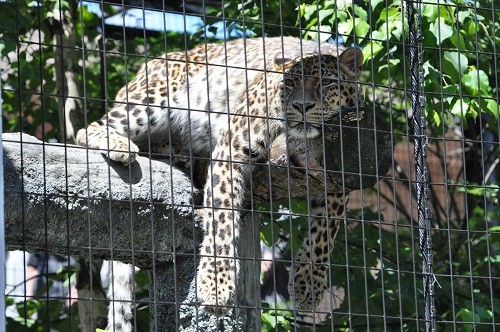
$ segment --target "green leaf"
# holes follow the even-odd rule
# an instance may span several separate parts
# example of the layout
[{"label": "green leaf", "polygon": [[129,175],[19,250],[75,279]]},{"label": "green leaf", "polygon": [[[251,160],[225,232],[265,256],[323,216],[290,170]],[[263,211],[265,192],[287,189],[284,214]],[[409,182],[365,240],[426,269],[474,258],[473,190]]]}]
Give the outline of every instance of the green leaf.
[{"label": "green leaf", "polygon": [[307,5],[305,4],[300,4],[300,6],[295,8],[298,12],[299,17],[301,17],[305,18],[305,10]]},{"label": "green leaf", "polygon": [[473,185],[469,185],[466,190],[463,191],[468,193],[467,194],[480,197],[484,196],[485,192],[485,191],[484,187],[476,187]]},{"label": "green leaf", "polygon": [[377,5],[379,4],[384,1],[382,0],[370,0],[370,2],[373,10],[374,9],[378,6]]},{"label": "green leaf", "polygon": [[337,10],[336,13],[337,16],[340,21],[346,21],[348,18],[349,17],[346,11],[343,11]]},{"label": "green leaf", "polygon": [[389,62],[391,66],[395,66],[399,64],[401,61],[402,60],[396,58],[394,59],[389,59]]},{"label": "green leaf", "polygon": [[444,20],[445,22],[453,24],[455,21],[454,10],[447,6],[440,5],[439,8],[439,14],[440,18]]},{"label": "green leaf", "polygon": [[485,95],[488,95],[490,89],[489,80],[487,74],[483,71],[474,69],[465,74],[462,77],[462,83],[466,86],[470,93],[476,96],[481,92]]},{"label": "green leaf", "polygon": [[373,31],[371,35],[371,39],[375,41],[384,41],[387,39],[387,35],[385,29],[381,30],[383,31],[377,30]]},{"label": "green leaf", "polygon": [[15,304],[15,303],[14,299],[10,297],[6,297],[5,300],[5,306],[9,306]]},{"label": "green leaf", "polygon": [[442,121],[440,116],[439,113],[432,109],[426,109],[427,117],[428,118],[430,117],[435,122],[436,126],[440,126]]},{"label": "green leaf", "polygon": [[464,35],[463,37],[462,33],[456,33],[450,37],[450,40],[453,45],[454,46],[458,49],[464,50],[462,49],[467,49],[465,42]]},{"label": "green leaf", "polygon": [[441,80],[441,74],[438,70],[434,68],[430,62],[431,61],[427,61],[422,65],[424,72],[424,77],[429,79],[432,80]]},{"label": "green leaf", "polygon": [[318,17],[319,15],[319,22],[321,23],[326,18],[334,16],[334,14],[335,10],[333,9],[321,9],[323,10],[319,10]]},{"label": "green leaf", "polygon": [[263,313],[261,314],[261,318],[265,323],[269,324],[272,329],[275,329],[277,321],[276,316],[272,315],[268,313]]},{"label": "green leaf", "polygon": [[468,62],[468,60],[466,56],[461,53],[455,52],[445,51],[444,54],[444,59],[445,59],[451,63],[457,72],[457,73],[462,74],[467,70]]},{"label": "green leaf", "polygon": [[349,35],[352,31],[353,27],[353,23],[352,19],[346,20],[348,21],[338,23],[337,30],[339,35]]},{"label": "green leaf", "polygon": [[[479,316],[475,314],[468,308],[463,308],[457,312],[457,320],[467,322],[480,322],[480,320]],[[461,325],[467,332],[472,331],[474,331],[474,326],[471,324],[464,324],[462,325]]]},{"label": "green leaf", "polygon": [[468,9],[464,11],[459,11],[457,14],[458,20],[462,25],[464,22],[465,18],[469,17],[470,13],[470,9],[469,11]]},{"label": "green leaf", "polygon": [[466,116],[472,118],[475,122],[477,118],[477,116],[481,113],[481,109],[478,104],[476,100],[471,100],[469,104],[469,108],[467,112]]},{"label": "green leaf", "polygon": [[435,2],[436,1],[429,1],[429,3],[426,3],[423,8],[422,15],[423,13],[423,16],[428,18],[429,22],[435,22],[438,16],[438,7]]},{"label": "green leaf", "polygon": [[396,21],[392,23],[392,27],[391,32],[398,40],[400,40],[404,30],[403,27],[403,22],[401,21]]},{"label": "green leaf", "polygon": [[361,20],[357,19],[359,20],[356,20],[355,28],[356,36],[359,37],[365,37],[368,33],[370,29],[370,28],[369,24],[365,21]]},{"label": "green leaf", "polygon": [[270,222],[270,223],[261,227],[260,238],[267,246],[271,246],[275,244],[279,237],[278,237],[280,230],[280,229],[279,225],[275,222]]},{"label": "green leaf", "polygon": [[21,317],[18,318],[27,318],[31,316],[35,313],[39,311],[39,310],[43,305],[41,301],[35,300],[28,300],[28,301],[16,303],[16,308]]},{"label": "green leaf", "polygon": [[355,4],[354,7],[354,12],[356,16],[364,21],[366,21],[368,20],[368,16],[366,10],[363,8]]},{"label": "green leaf", "polygon": [[304,17],[306,21],[309,21],[311,17],[311,16],[315,14],[317,9],[316,5],[301,5],[301,11],[299,12],[303,13],[303,17]]},{"label": "green leaf", "polygon": [[308,38],[320,41],[321,43],[325,43],[332,35],[332,30],[331,26],[326,25],[322,25],[317,28],[318,30],[315,29],[307,31],[305,35]]},{"label": "green leaf", "polygon": [[383,70],[387,70],[388,67],[394,68],[396,66],[400,63],[400,59],[389,59],[389,64],[385,64],[378,67],[378,71],[380,74]]},{"label": "green leaf", "polygon": [[318,21],[316,17],[315,17],[307,23],[306,28],[308,29],[312,29],[316,28]]},{"label": "green leaf", "polygon": [[449,85],[443,88],[442,91],[443,96],[442,97],[445,102],[450,103],[451,103],[453,99],[458,92],[458,84],[451,84],[453,85]]},{"label": "green leaf", "polygon": [[499,107],[498,103],[494,100],[492,99],[488,99],[486,103],[487,107],[487,109],[491,115],[493,115],[498,121],[499,115]]},{"label": "green leaf", "polygon": [[400,20],[401,14],[400,8],[398,7],[391,7],[384,9],[381,13],[379,18],[379,22],[391,22]]},{"label": "green leaf", "polygon": [[443,41],[444,41],[449,38],[453,35],[453,28],[449,25],[445,23],[444,19],[440,18],[437,22],[433,23],[430,24],[430,32],[435,36],[437,41],[437,45],[441,45]]},{"label": "green leaf", "polygon": [[461,118],[465,118],[466,115],[469,108],[469,103],[468,103],[466,98],[462,99],[457,99],[450,109],[450,112],[454,115]]},{"label": "green leaf", "polygon": [[25,326],[29,328],[33,326],[36,322],[36,320],[30,318],[26,318],[19,316],[15,317],[12,319],[22,326]]},{"label": "green leaf", "polygon": [[372,41],[367,44],[363,49],[363,57],[365,62],[369,59],[371,59],[377,55],[383,48],[382,43],[377,41]]},{"label": "green leaf", "polygon": [[491,321],[492,315],[492,311],[480,305],[476,304],[475,303],[474,308],[475,312],[477,316],[478,316],[485,321]]}]

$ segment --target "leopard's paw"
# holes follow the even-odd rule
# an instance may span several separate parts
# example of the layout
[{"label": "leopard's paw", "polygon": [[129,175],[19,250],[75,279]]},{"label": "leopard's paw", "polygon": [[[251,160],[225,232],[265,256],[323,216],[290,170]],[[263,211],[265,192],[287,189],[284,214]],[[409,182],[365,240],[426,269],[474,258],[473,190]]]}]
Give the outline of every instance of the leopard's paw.
[{"label": "leopard's paw", "polygon": [[197,295],[198,299],[208,313],[216,315],[226,315],[230,310],[234,300],[235,282],[234,266],[231,265],[231,260],[220,258],[216,260],[212,258],[205,257],[200,260],[200,265],[197,276]]},{"label": "leopard's paw", "polygon": [[109,135],[109,144],[107,140],[102,140],[99,149],[110,159],[122,163],[126,166],[130,164],[136,160],[137,154],[140,151],[137,145],[125,137],[117,135]]}]

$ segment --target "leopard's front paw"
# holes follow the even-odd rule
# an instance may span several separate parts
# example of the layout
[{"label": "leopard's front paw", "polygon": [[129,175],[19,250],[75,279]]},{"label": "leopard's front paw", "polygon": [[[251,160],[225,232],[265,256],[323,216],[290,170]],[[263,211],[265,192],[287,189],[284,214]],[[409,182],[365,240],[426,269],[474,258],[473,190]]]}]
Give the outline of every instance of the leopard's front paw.
[{"label": "leopard's front paw", "polygon": [[229,259],[219,258],[216,260],[212,257],[205,257],[201,259],[197,277],[197,295],[198,299],[204,307],[205,311],[215,315],[226,315],[230,310],[234,300],[235,282],[235,270]]},{"label": "leopard's front paw", "polygon": [[290,276],[288,288],[295,309],[301,311],[311,311],[317,309],[320,303],[323,299],[325,295],[327,287],[327,266],[323,265],[318,265],[308,262],[296,262],[293,266]]},{"label": "leopard's front paw", "polygon": [[122,163],[126,166],[130,164],[136,160],[137,154],[140,151],[137,145],[125,137],[116,135],[109,135],[109,144],[107,140],[103,140],[100,145],[100,150],[110,159]]}]

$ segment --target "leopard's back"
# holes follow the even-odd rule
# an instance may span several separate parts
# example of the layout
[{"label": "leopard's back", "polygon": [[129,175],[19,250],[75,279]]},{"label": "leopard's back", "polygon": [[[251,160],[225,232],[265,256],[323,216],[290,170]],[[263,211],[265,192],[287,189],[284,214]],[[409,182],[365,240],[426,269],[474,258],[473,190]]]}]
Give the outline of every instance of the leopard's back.
[{"label": "leopard's back", "polygon": [[[158,141],[189,142],[191,153],[197,155],[208,156],[219,138],[220,132],[228,128],[228,119],[230,112],[236,109],[249,89],[264,76],[280,76],[282,73],[274,73],[276,58],[293,58],[301,55],[318,53],[318,43],[310,41],[301,41],[299,45],[296,38],[286,37],[264,38],[241,39],[219,44],[202,44],[188,51],[168,53],[162,57],[147,61],[138,72],[135,78],[119,91],[113,107],[101,121],[101,125],[109,127],[120,135],[127,136],[143,150]],[[267,104],[271,105],[279,92],[276,83],[263,92]],[[337,46],[327,49],[324,45],[321,52],[338,53]],[[260,114],[260,116],[281,116],[276,114]],[[249,103],[257,96],[248,96]],[[82,145],[88,145],[80,139]]]}]

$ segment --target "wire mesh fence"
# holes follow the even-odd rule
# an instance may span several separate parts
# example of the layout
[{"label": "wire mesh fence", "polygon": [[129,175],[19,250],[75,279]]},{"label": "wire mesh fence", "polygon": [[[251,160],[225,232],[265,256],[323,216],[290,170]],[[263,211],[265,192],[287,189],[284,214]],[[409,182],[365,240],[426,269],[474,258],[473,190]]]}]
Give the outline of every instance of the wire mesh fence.
[{"label": "wire mesh fence", "polygon": [[500,9],[494,0],[473,1],[236,1],[5,1],[0,2],[0,22],[5,215],[7,331],[310,331],[402,330],[407,331],[495,331],[500,325],[500,258],[499,151]]}]

